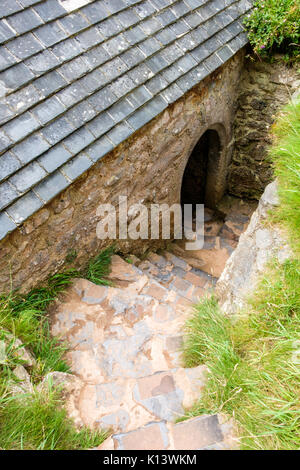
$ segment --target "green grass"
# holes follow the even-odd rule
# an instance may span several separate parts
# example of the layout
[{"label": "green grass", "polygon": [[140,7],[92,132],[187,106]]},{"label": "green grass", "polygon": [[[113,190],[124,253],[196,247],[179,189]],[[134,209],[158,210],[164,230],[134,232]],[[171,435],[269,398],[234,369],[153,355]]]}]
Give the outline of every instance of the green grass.
[{"label": "green grass", "polygon": [[277,220],[281,225],[287,229],[290,239],[291,244],[294,249],[297,256],[300,254],[300,99],[298,102],[289,104],[282,112],[277,122],[273,128],[275,138],[273,146],[270,153],[274,163],[275,173],[279,182],[279,194],[281,203],[276,215]]},{"label": "green grass", "polygon": [[90,262],[85,273],[84,272],[84,277],[94,283],[100,285],[111,285],[111,282],[104,279],[109,273],[110,268],[111,258],[115,251],[114,246],[111,246],[102,252],[92,260]]},{"label": "green grass", "polygon": [[92,433],[85,428],[78,434],[75,428],[67,418],[59,397],[55,392],[49,392],[46,398],[44,393],[36,393],[27,397],[12,397],[9,392],[9,385],[13,377],[13,368],[22,363],[17,354],[16,338],[20,339],[25,347],[32,353],[36,360],[36,365],[30,368],[31,383],[36,384],[49,372],[53,371],[70,372],[68,367],[63,358],[69,346],[51,336],[47,313],[50,306],[66,289],[75,278],[83,277],[97,284],[109,284],[104,278],[109,272],[110,260],[114,250],[111,246],[102,252],[88,263],[87,267],[80,271],[73,269],[68,270],[50,277],[44,286],[34,289],[24,296],[16,292],[0,295],[0,343],[3,358],[0,356],[0,448],[52,449],[61,448],[82,448],[94,446],[94,442],[101,443],[104,435],[100,433]]},{"label": "green grass", "polygon": [[68,418],[64,409],[63,404],[58,392],[50,390],[47,392],[40,393],[36,392],[28,395],[12,397],[3,395],[0,399],[0,448],[7,450],[69,450],[90,449],[100,445],[107,436],[105,432],[93,431],[84,428],[78,432],[75,428],[73,422]]},{"label": "green grass", "polygon": [[246,314],[231,319],[220,312],[216,299],[206,300],[197,307],[195,314],[188,323],[187,328],[188,336],[185,347],[185,355],[186,365],[190,367],[205,363],[210,371],[204,394],[199,403],[189,412],[187,416],[196,416],[200,414],[223,412],[230,416],[234,417],[239,429],[240,442],[243,449],[297,449],[300,445],[300,382],[299,363],[293,362],[296,344],[300,334],[300,299],[294,285],[300,285],[300,262],[294,261],[285,263],[284,267],[272,266],[262,282],[259,289],[251,301]]},{"label": "green grass", "polygon": [[237,315],[229,317],[220,312],[216,299],[207,299],[197,306],[194,315],[187,324],[187,335],[184,352],[186,365],[190,367],[205,363],[209,369],[208,382],[203,395],[200,400],[187,416],[196,416],[200,414],[223,412],[236,420],[241,449],[300,449],[300,258],[300,103],[288,106],[282,113],[273,129],[275,138],[271,153],[279,183],[280,207],[271,217],[272,223],[280,224],[289,237],[293,252],[291,259],[280,265],[275,260],[269,265],[262,280],[248,303],[248,307]]},{"label": "green grass", "polygon": [[271,56],[273,52],[278,51],[284,53],[286,61],[298,60],[300,56],[300,48],[299,44],[300,36],[300,5],[299,0],[258,0],[254,3],[254,7],[250,15],[245,18],[244,22],[248,30],[249,39],[256,53],[264,57]]}]

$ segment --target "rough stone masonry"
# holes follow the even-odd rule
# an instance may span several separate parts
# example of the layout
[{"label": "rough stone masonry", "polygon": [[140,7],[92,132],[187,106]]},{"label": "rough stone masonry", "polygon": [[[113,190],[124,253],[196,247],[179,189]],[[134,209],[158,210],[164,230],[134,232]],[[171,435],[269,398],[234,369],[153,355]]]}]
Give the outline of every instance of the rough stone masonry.
[{"label": "rough stone masonry", "polygon": [[[79,267],[109,243],[97,239],[96,234],[97,217],[96,211],[99,204],[108,203],[117,205],[119,195],[127,195],[129,205],[139,202],[149,205],[153,203],[164,203],[171,204],[180,202],[181,181],[187,161],[196,143],[207,129],[216,129],[221,139],[221,154],[216,172],[216,198],[221,197],[226,185],[226,174],[232,150],[232,125],[236,109],[236,98],[244,60],[244,51],[241,50],[223,66],[217,70],[128,139],[122,143],[87,171],[67,189],[36,213],[2,241],[0,251],[0,291],[8,290],[12,287],[25,291],[46,279],[50,274],[67,267]],[[124,252],[141,253],[151,245],[152,249],[161,245],[161,241],[129,241],[119,243],[118,248]],[[68,261],[75,258],[72,264]]]}]

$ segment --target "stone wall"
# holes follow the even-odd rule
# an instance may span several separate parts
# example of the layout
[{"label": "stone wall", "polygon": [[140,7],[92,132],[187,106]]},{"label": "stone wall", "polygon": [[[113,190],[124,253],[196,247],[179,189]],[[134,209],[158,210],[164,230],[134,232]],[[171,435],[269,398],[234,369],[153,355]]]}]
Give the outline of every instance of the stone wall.
[{"label": "stone wall", "polygon": [[[50,274],[69,267],[80,267],[107,245],[109,241],[102,241],[96,238],[96,227],[98,220],[96,213],[97,207],[103,203],[117,204],[119,195],[127,195],[129,204],[140,202],[147,204],[180,202],[181,182],[186,164],[193,148],[203,133],[209,128],[217,129],[221,138],[222,152],[215,178],[216,194],[221,197],[226,185],[226,173],[232,149],[232,124],[236,107],[236,96],[244,59],[244,51],[240,51],[233,58],[139,131],[96,164],[71,186],[7,237],[0,244],[0,290],[8,290],[11,286],[25,291],[46,279]],[[117,244],[120,251],[140,254],[155,243],[150,241],[128,241]],[[157,246],[164,242],[156,241]]]},{"label": "stone wall", "polygon": [[299,75],[296,70],[285,65],[281,61],[270,63],[257,61],[253,62],[246,58],[241,81],[238,103],[239,107],[235,119],[235,143],[229,173],[228,190],[234,196],[257,199],[261,196],[265,187],[272,179],[272,171],[270,162],[268,158],[268,147],[271,142],[270,129],[274,121],[277,111],[285,105],[300,84]]},{"label": "stone wall", "polygon": [[277,191],[277,184],[274,182],[267,186],[261,198],[257,209],[253,214],[247,230],[241,236],[237,247],[226,263],[225,268],[216,285],[216,294],[219,300],[219,303],[223,311],[228,314],[232,314],[237,312],[246,306],[248,296],[252,293],[266,267],[267,262],[274,257],[281,263],[291,256],[290,249],[278,227],[266,226],[266,220],[270,211],[276,207],[279,203]]}]

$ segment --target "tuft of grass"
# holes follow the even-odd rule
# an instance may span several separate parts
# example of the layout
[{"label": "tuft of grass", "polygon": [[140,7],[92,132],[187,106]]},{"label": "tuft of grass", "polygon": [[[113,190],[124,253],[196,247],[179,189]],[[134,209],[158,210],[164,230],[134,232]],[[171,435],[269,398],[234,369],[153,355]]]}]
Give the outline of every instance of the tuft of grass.
[{"label": "tuft of grass", "polygon": [[86,428],[77,431],[72,421],[68,418],[61,399],[58,392],[50,389],[48,391],[26,394],[13,397],[2,395],[0,399],[0,448],[7,450],[69,450],[90,449],[100,445],[107,438],[107,433],[98,431],[92,431]]},{"label": "tuft of grass", "polygon": [[62,403],[57,394],[51,391],[46,397],[44,393],[34,393],[33,395],[12,397],[9,392],[9,384],[13,375],[13,368],[24,362],[17,355],[16,337],[22,341],[22,345],[32,353],[36,360],[36,364],[30,368],[31,383],[35,384],[39,382],[46,373],[53,371],[69,372],[69,368],[63,358],[69,346],[51,335],[47,314],[49,307],[57,298],[72,282],[74,278],[83,277],[97,284],[109,284],[104,278],[109,272],[109,267],[114,250],[111,246],[89,262],[87,268],[81,271],[71,269],[50,277],[45,286],[34,289],[24,296],[16,292],[0,295],[0,345],[2,357],[0,357],[0,448],[8,449],[21,448],[31,449],[90,448],[103,441],[103,434],[84,429],[78,433],[70,421],[66,418],[66,414],[62,407]]},{"label": "tuft of grass", "polygon": [[205,363],[210,370],[207,386],[201,399],[187,416],[193,416],[205,413],[216,413],[221,411],[235,418],[239,431],[240,442],[243,449],[291,450],[300,448],[300,248],[300,102],[290,104],[282,113],[273,129],[275,139],[270,153],[274,163],[276,175],[278,179],[281,204],[271,220],[286,229],[293,251],[293,256],[282,265],[275,261],[270,264],[263,278],[248,303],[248,308],[239,314],[229,318],[220,311],[216,299],[205,300],[197,306],[195,313],[187,325],[187,335],[184,354],[187,366],[193,366]]},{"label": "tuft of grass", "polygon": [[109,274],[110,268],[111,258],[115,251],[114,245],[104,250],[97,256],[89,262],[87,269],[84,275],[85,278],[96,284],[101,285],[111,285],[111,282],[104,278]]},{"label": "tuft of grass", "polygon": [[184,353],[187,365],[192,366],[205,363],[209,369],[208,381],[203,395],[200,400],[187,416],[197,416],[204,413],[214,413],[223,412],[230,416],[234,417],[239,429],[241,449],[298,449],[300,445],[300,380],[299,361],[296,350],[300,336],[300,299],[294,285],[300,285],[300,262],[288,260],[280,270],[277,265],[271,266],[259,288],[249,303],[248,312],[231,319],[220,312],[216,299],[206,300],[198,306],[194,315],[187,324],[188,335]]},{"label": "tuft of grass", "polygon": [[299,0],[255,0],[254,7],[249,15],[245,18],[244,23],[248,30],[249,39],[256,53],[265,57],[276,51],[283,52],[287,61],[297,60],[300,56],[300,49],[299,45],[300,35],[300,15]]},{"label": "tuft of grass", "polygon": [[289,104],[281,113],[277,121],[273,127],[274,143],[271,149],[270,154],[274,163],[275,170],[275,174],[278,179],[279,185],[280,206],[276,215],[276,219],[282,226],[286,227],[290,236],[290,241],[292,246],[295,250],[296,255],[300,255],[300,100]]}]

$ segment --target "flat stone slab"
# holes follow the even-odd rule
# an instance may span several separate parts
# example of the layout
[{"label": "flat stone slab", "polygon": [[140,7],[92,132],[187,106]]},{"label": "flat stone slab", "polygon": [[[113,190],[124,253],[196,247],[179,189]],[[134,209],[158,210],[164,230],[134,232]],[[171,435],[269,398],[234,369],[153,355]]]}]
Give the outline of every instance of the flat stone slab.
[{"label": "flat stone slab", "polygon": [[101,445],[97,450],[197,450],[228,450],[235,447],[230,435],[232,432],[232,426],[230,422],[224,424],[223,417],[219,415],[204,415],[174,424],[163,420],[156,422],[151,422],[146,425],[127,433],[122,433],[114,434]]}]

